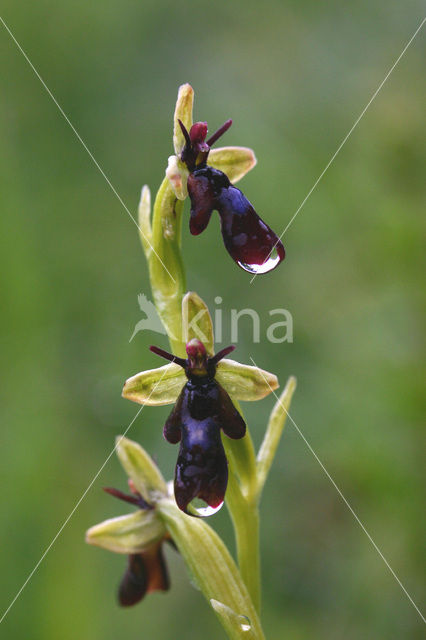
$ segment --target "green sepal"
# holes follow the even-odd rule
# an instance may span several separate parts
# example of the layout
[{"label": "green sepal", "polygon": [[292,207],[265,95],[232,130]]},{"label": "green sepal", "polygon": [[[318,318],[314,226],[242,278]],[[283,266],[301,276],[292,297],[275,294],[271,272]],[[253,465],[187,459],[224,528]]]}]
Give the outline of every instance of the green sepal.
[{"label": "green sepal", "polygon": [[86,534],[86,542],[90,544],[116,553],[129,554],[133,554],[138,553],[155,543],[164,538],[167,532],[163,522],[159,517],[155,510],[150,510],[144,511],[140,510],[131,514],[109,519],[101,523],[90,528]]},{"label": "green sepal", "polygon": [[160,406],[174,403],[186,381],[186,377],[183,368],[174,363],[170,363],[161,367],[141,372],[131,377],[126,381],[122,392],[122,396],[139,404],[145,404],[149,406]]},{"label": "green sepal", "polygon": [[[198,586],[209,602],[214,599],[250,620],[253,637],[257,640],[264,639],[258,615],[248,593],[247,589],[227,548],[217,534],[201,519],[191,517],[179,510],[174,501],[167,499],[162,499],[157,504],[157,509],[167,529],[178,548]],[[217,612],[219,619],[228,631],[223,616]],[[238,636],[243,638],[248,636]]]},{"label": "green sepal", "polygon": [[153,504],[161,497],[167,494],[167,485],[160,471],[152,459],[144,449],[137,443],[128,439],[123,436],[116,437],[116,449],[118,457],[127,475],[133,482],[136,489],[149,504]]},{"label": "green sepal", "polygon": [[212,320],[207,306],[198,294],[194,292],[188,292],[184,297],[182,303],[182,315],[183,333],[185,344],[195,337],[202,341],[206,349],[208,355],[212,356],[214,352],[214,337]]},{"label": "green sepal", "polygon": [[263,398],[273,391],[279,386],[277,377],[273,374],[254,366],[242,364],[233,360],[227,359],[222,359],[217,366],[216,379],[228,392],[233,398],[243,401],[255,401]]},{"label": "green sepal", "polygon": [[185,144],[185,139],[179,125],[178,120],[181,120],[188,132],[192,125],[192,116],[194,96],[193,88],[187,83],[180,86],[178,90],[178,95],[174,114],[173,137],[173,141],[175,153],[178,157],[180,155]]},{"label": "green sepal", "polygon": [[245,147],[231,146],[212,149],[209,154],[208,161],[209,165],[224,172],[232,183],[236,183],[241,179],[257,164],[257,160],[253,150]]},{"label": "green sepal", "polygon": [[258,453],[257,460],[257,475],[258,495],[260,496],[278,447],[287,416],[293,394],[296,388],[296,378],[291,376],[288,380],[284,389],[277,401],[271,413],[263,441]]}]

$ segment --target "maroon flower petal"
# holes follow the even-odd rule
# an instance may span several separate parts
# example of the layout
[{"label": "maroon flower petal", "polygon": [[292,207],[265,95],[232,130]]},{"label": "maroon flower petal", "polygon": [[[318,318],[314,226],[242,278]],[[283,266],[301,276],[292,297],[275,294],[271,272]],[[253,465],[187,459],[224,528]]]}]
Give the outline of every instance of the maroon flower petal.
[{"label": "maroon flower petal", "polygon": [[121,581],[118,592],[118,598],[121,606],[132,606],[138,602],[143,598],[147,591],[148,580],[147,573],[143,559],[141,555],[130,555],[128,558],[128,567]]},{"label": "maroon flower petal", "polygon": [[132,606],[141,600],[148,593],[155,591],[168,591],[170,584],[167,569],[162,551],[162,540],[139,554],[133,554],[128,556],[128,567],[119,586],[118,595],[119,602],[121,606]]},{"label": "maroon flower petal", "polygon": [[225,246],[231,256],[241,268],[253,273],[265,273],[276,267],[285,258],[285,250],[280,240],[272,230],[258,215],[251,204],[238,188],[230,185],[227,189],[223,189],[215,201],[221,220],[221,229]]},{"label": "maroon flower petal", "polygon": [[232,258],[241,268],[252,273],[265,273],[276,267],[285,258],[285,251],[282,243],[278,237],[272,230],[258,215],[249,201],[239,189],[232,185],[227,177],[223,172],[208,166],[203,166],[190,174],[188,180],[188,191],[191,201],[190,230],[193,235],[198,235],[205,229],[210,219],[212,211],[216,209],[220,214],[222,235],[225,246]]},{"label": "maroon flower petal", "polygon": [[211,183],[205,175],[198,176],[190,174],[187,181],[188,191],[191,201],[190,224],[190,231],[192,235],[199,235],[207,226],[210,220],[211,215],[213,211],[215,199],[213,189]]}]

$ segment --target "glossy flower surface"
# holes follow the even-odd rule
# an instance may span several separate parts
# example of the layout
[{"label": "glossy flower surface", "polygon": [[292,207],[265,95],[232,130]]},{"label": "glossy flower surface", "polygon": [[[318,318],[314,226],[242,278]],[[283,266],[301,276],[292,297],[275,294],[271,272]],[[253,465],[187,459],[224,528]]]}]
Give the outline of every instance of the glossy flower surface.
[{"label": "glossy flower surface", "polygon": [[213,210],[217,210],[220,216],[223,241],[228,252],[236,263],[245,270],[254,273],[265,273],[276,267],[285,258],[285,250],[279,238],[272,230],[258,215],[253,206],[240,190],[232,184],[224,172],[207,164],[211,145],[228,129],[233,122],[229,119],[212,137],[205,141],[207,134],[207,123],[203,122],[194,123],[188,132],[182,122],[179,121],[186,142],[180,157],[187,167],[189,172],[187,187],[191,202],[190,232],[194,235],[198,235],[207,227]]},{"label": "glossy flower surface", "polygon": [[175,471],[174,490],[176,502],[180,509],[187,512],[187,508],[193,499],[197,498],[205,502],[211,509],[200,513],[205,516],[219,509],[223,503],[228,479],[228,466],[221,438],[221,429],[229,438],[240,439],[245,435],[246,427],[244,421],[225,390],[215,379],[217,363],[234,348],[230,346],[209,359],[203,342],[193,338],[186,346],[188,359],[177,358],[155,347],[151,347],[152,351],[168,359],[173,360],[184,369],[187,380],[171,413],[165,424],[163,432],[167,441],[174,444],[180,441],[180,448]]}]

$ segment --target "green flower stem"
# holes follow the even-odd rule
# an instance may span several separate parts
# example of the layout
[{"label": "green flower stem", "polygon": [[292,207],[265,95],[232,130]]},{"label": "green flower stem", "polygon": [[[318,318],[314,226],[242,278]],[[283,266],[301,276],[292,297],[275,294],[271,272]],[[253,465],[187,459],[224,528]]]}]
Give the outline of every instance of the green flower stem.
[{"label": "green flower stem", "polygon": [[[257,503],[257,474],[255,448],[248,427],[245,436],[240,440],[233,440],[224,436],[222,439],[229,464],[229,478],[226,497],[226,502],[233,524],[236,541],[238,562],[242,577],[246,585],[257,611],[260,612],[261,593],[259,538],[259,515]],[[233,399],[235,406],[243,416],[239,403]]]},{"label": "green flower stem", "polygon": [[[246,435],[240,440],[235,440],[228,438],[223,438],[223,442],[226,454],[231,468],[239,480],[242,495],[250,501],[255,498],[257,491],[257,466],[255,450],[251,436],[247,426]],[[233,403],[243,418],[244,416],[239,403],[232,397]]]},{"label": "green flower stem", "polygon": [[238,564],[242,578],[247,588],[256,610],[260,615],[261,595],[260,555],[259,548],[259,512],[257,502],[253,495],[247,496],[243,495],[236,477],[230,468],[226,498],[226,502],[233,525],[236,540]]}]

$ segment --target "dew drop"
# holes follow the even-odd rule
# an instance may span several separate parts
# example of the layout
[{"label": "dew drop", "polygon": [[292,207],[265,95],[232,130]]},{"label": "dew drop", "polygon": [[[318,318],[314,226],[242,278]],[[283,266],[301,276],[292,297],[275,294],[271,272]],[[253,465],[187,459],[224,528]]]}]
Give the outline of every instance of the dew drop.
[{"label": "dew drop", "polygon": [[255,274],[263,274],[268,272],[272,270],[280,263],[282,258],[278,254],[277,249],[274,247],[271,253],[265,262],[260,264],[252,263],[254,264],[249,264],[239,261],[237,261],[240,267],[249,272]]},{"label": "dew drop", "polygon": [[187,508],[188,512],[194,515],[201,517],[207,517],[215,514],[223,507],[224,501],[215,507],[210,506],[203,500],[198,498],[194,498],[189,504]]},{"label": "dew drop", "polygon": [[240,627],[242,631],[246,632],[251,630],[251,624],[249,618],[248,618],[245,616],[241,616],[239,617],[243,619],[243,622],[240,623]]}]

